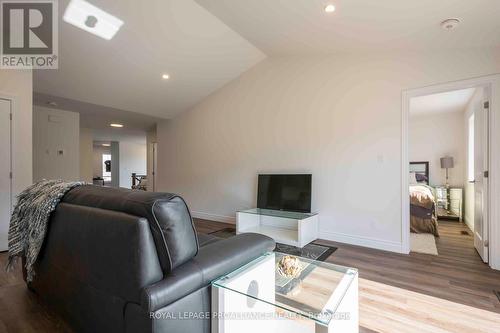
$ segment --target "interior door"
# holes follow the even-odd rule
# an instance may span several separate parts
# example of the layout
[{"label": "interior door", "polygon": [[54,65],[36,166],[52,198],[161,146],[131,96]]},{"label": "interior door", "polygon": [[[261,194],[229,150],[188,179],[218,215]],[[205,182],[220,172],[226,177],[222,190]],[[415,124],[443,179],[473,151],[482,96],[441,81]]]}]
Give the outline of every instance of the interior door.
[{"label": "interior door", "polygon": [[489,150],[489,102],[487,102],[487,93],[485,90],[485,102],[479,107],[475,109],[474,114],[474,172],[475,176],[474,191],[475,196],[474,215],[474,245],[478,252],[484,262],[488,262],[488,182]]},{"label": "interior door", "polygon": [[10,100],[0,99],[0,251],[4,251],[8,249],[8,231],[12,206],[12,195],[11,170],[11,122],[10,118],[11,110],[11,104]]}]

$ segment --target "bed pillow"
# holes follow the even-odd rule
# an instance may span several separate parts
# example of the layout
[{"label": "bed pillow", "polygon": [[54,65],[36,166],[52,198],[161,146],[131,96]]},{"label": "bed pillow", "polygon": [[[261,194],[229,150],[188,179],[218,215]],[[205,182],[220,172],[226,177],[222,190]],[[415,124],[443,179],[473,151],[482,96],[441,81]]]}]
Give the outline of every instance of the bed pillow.
[{"label": "bed pillow", "polygon": [[418,184],[416,176],[416,173],[414,172],[410,172],[409,175],[409,183],[410,185],[414,185]]},{"label": "bed pillow", "polygon": [[428,182],[428,178],[425,175],[416,173],[415,175],[416,177],[416,181],[420,183],[426,183]]}]

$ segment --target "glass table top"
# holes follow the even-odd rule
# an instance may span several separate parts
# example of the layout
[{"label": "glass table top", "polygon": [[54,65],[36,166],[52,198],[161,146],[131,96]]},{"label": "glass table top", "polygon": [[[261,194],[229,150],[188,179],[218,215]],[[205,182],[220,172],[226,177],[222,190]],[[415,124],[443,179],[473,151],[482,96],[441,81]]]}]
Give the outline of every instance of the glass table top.
[{"label": "glass table top", "polygon": [[246,213],[250,214],[270,216],[286,218],[300,220],[313,216],[317,215],[317,213],[306,213],[286,211],[276,210],[265,209],[257,208],[252,208],[254,209],[243,210],[237,211],[240,213]]},{"label": "glass table top", "polygon": [[[323,325],[328,325],[352,282],[358,274],[356,269],[308,259],[275,252],[271,252],[262,256],[234,271],[212,282],[213,286],[269,304],[290,312],[315,321]],[[266,290],[269,292],[259,292],[259,290]],[[257,286],[251,289],[252,283]]]}]

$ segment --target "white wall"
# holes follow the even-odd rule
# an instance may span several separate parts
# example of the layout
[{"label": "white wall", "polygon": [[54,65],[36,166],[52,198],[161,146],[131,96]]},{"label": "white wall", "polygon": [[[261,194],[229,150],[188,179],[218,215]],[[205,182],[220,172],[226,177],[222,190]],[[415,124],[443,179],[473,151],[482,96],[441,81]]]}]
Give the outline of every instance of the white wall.
[{"label": "white wall", "polygon": [[443,113],[433,113],[422,115],[410,116],[409,123],[409,157],[410,161],[429,161],[430,184],[434,186],[437,185],[442,185],[446,183],[446,173],[445,169],[441,169],[440,162],[440,158],[446,156],[450,156],[454,158],[454,168],[449,169],[449,184],[453,186],[463,187],[464,183],[463,175],[465,171],[466,161],[464,152],[465,136],[463,122],[463,109],[461,112]]},{"label": "white wall", "polygon": [[162,122],[158,127],[159,161],[159,190],[177,192],[186,198],[193,212],[199,216],[221,220],[234,220],[236,210],[255,206],[257,173],[262,172],[311,172],[313,176],[313,210],[320,213],[320,238],[390,250],[401,251],[402,238],[401,221],[401,134],[402,130],[401,97],[403,90],[500,72],[500,51],[484,50],[446,53],[408,54],[365,54],[312,57],[271,58],[262,62],[206,99],[194,108],[169,121]]},{"label": "white wall", "polygon": [[[79,117],[78,113],[47,108],[38,106],[34,106],[33,119],[33,179],[37,181],[45,179],[79,180],[80,176],[80,169]],[[62,156],[57,152],[63,151]]]},{"label": "white wall", "polygon": [[29,70],[0,70],[0,94],[4,97],[11,97],[14,99],[13,110],[12,135],[13,191],[14,197],[32,183],[32,161],[33,157],[32,148],[32,98],[33,94],[32,81],[32,72]]},{"label": "white wall", "polygon": [[121,169],[120,164],[121,163],[120,156],[120,142],[116,141],[111,141],[110,151],[111,157],[111,185],[109,186],[116,187],[120,187],[120,183],[121,179],[120,177],[121,173]]},{"label": "white wall", "polygon": [[80,128],[80,180],[87,182],[92,183],[93,173],[93,136],[92,129],[84,128]]},{"label": "white wall", "polygon": [[465,136],[464,139],[465,141],[464,154],[466,161],[463,177],[464,181],[464,221],[473,232],[474,230],[474,213],[475,199],[474,184],[468,181],[468,166],[467,162],[469,157],[467,144],[469,139],[468,131],[469,121],[469,117],[477,110],[483,110],[484,95],[484,91],[482,88],[478,88],[473,96],[470,101],[463,115],[463,123]]},{"label": "white wall", "polygon": [[140,144],[133,142],[129,142],[123,141],[119,143],[120,169],[120,177],[119,175],[120,182],[119,187],[131,188],[132,184],[132,179],[131,177],[132,173],[142,174],[143,175],[147,174],[147,148],[146,144]]}]

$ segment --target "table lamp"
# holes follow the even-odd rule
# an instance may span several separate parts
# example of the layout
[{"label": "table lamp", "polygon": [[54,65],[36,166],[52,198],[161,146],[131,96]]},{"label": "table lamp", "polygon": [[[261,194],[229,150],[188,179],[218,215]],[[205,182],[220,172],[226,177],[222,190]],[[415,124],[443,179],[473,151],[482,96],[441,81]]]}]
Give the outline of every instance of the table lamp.
[{"label": "table lamp", "polygon": [[449,181],[448,183],[449,177],[449,169],[454,167],[454,161],[453,157],[452,157],[446,156],[448,157],[443,157],[440,159],[441,167],[441,168],[446,169],[446,187],[449,188]]}]

